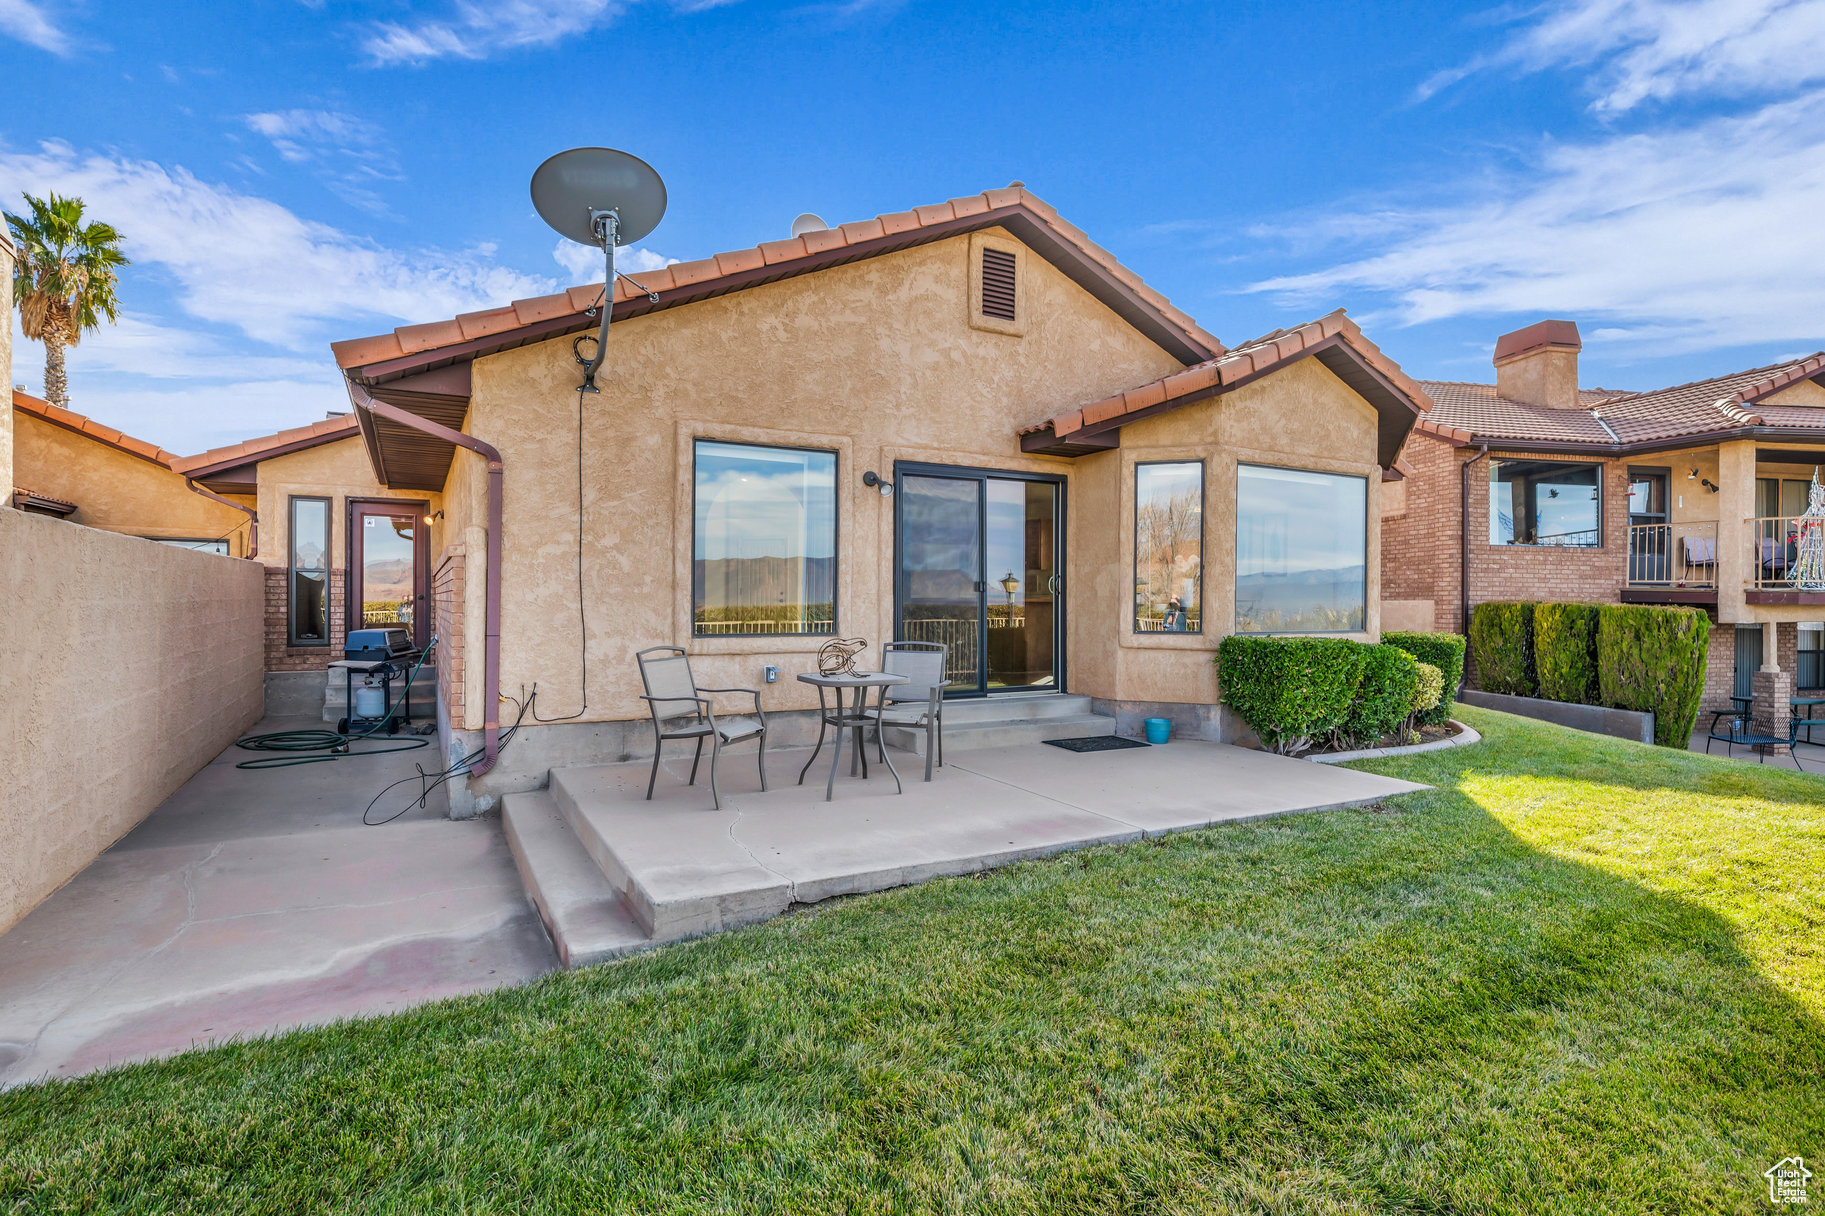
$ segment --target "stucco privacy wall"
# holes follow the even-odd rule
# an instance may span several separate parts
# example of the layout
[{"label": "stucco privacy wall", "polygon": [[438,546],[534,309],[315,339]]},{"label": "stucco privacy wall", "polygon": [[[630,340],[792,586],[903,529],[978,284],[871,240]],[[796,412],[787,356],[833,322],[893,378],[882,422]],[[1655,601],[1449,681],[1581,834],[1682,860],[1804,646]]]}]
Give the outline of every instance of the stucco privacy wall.
[{"label": "stucco privacy wall", "polygon": [[0,510],[0,685],[8,691],[0,706],[0,840],[0,931],[14,923],[138,822],[262,716],[261,568],[257,563],[175,548],[12,510]]},{"label": "stucco privacy wall", "polygon": [[[14,248],[6,232],[0,229],[0,314],[7,318],[6,324],[0,326],[0,371],[4,371],[5,379],[0,385],[9,392],[13,383],[11,372],[13,351],[12,322],[13,303],[12,274],[14,263]],[[13,425],[12,410],[0,410],[0,495],[5,495],[9,503],[12,486],[13,449]]]},{"label": "stucco privacy wall", "polygon": [[232,556],[245,556],[250,522],[245,514],[190,490],[181,476],[169,469],[20,411],[11,409],[14,420],[14,484],[77,504],[70,521],[94,528],[138,536],[210,540],[227,538]]},{"label": "stucco privacy wall", "polygon": [[[839,632],[879,640],[891,632],[893,503],[860,483],[866,469],[891,475],[896,460],[1070,473],[1070,461],[1021,455],[1015,436],[1018,425],[1156,378],[1182,366],[1041,258],[1024,258],[1020,310],[1029,320],[1024,336],[969,325],[969,238],[959,237],[619,323],[610,331],[602,394],[585,402],[584,595],[589,613],[589,706],[581,722],[643,717],[634,651],[673,641],[691,647],[702,683],[754,685],[765,662],[803,671],[823,639],[692,639],[690,630],[691,442],[694,436],[833,449],[838,452]],[[502,449],[506,470],[501,685],[509,695],[537,681],[542,715],[569,714],[581,709],[576,559],[576,366],[569,338],[510,351],[476,361],[468,431]],[[479,461],[459,457],[445,494],[451,527],[471,526],[484,501]],[[816,696],[789,679],[769,691],[769,708],[811,708]],[[470,661],[466,726],[480,727],[479,661]],[[472,601],[484,581],[477,561],[465,574]],[[468,646],[479,655],[478,610],[469,613]],[[1072,618],[1067,646],[1077,646],[1085,625]],[[465,548],[472,562],[481,555],[474,539]]]}]

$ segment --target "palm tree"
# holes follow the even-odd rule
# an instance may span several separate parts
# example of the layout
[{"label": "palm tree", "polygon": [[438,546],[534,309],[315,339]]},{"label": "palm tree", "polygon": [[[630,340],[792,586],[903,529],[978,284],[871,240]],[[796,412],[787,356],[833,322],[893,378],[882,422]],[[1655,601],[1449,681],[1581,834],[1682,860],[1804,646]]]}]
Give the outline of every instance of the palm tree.
[{"label": "palm tree", "polygon": [[46,361],[44,383],[47,400],[68,409],[68,392],[63,347],[79,345],[83,332],[98,329],[103,316],[111,322],[118,319],[117,268],[130,263],[120,250],[121,234],[110,225],[99,221],[83,224],[84,204],[80,199],[61,197],[52,191],[47,200],[24,195],[32,214],[30,220],[2,211],[18,251],[13,284],[26,338],[43,342]]}]

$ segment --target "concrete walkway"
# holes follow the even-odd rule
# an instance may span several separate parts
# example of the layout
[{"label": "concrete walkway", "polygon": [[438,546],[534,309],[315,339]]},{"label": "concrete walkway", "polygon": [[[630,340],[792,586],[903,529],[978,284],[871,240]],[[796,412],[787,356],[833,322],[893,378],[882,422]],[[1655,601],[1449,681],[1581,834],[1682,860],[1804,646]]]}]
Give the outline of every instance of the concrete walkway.
[{"label": "concrete walkway", "polygon": [[[1812,733],[1818,744],[1808,744],[1803,733],[1796,749],[1800,763],[1796,765],[1794,757],[1783,750],[1779,755],[1761,755],[1751,748],[1738,745],[1731,751],[1722,740],[1710,741],[1710,755],[1721,759],[1729,755],[1736,761],[1754,764],[1758,763],[1790,769],[1800,768],[1807,773],[1825,775],[1825,719]],[[1712,716],[1708,710],[1700,713],[1688,746],[1690,751],[1701,753],[1706,751],[1709,728]]]},{"label": "concrete walkway", "polygon": [[[152,815],[0,939],[0,1084],[69,1076],[225,1039],[399,1009],[422,1001],[522,982],[556,966],[549,940],[529,907],[497,819],[450,822],[441,798],[381,828],[361,825],[362,809],[385,783],[414,773],[412,760],[434,763],[435,749],[264,771],[237,770],[249,753],[232,748],[188,782]],[[323,728],[321,721],[273,719],[256,729]],[[396,808],[412,797],[402,789],[386,807]]]}]

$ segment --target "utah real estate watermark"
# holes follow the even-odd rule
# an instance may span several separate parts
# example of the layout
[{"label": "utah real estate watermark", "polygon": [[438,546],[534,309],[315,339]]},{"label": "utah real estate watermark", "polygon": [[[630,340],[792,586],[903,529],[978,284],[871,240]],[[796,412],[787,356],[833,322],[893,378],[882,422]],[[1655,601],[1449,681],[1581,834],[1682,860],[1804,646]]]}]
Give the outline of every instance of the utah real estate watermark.
[{"label": "utah real estate watermark", "polygon": [[1812,1176],[1812,1172],[1806,1168],[1801,1157],[1793,1156],[1779,1161],[1764,1172],[1769,1184],[1769,1201],[1773,1204],[1808,1204],[1807,1182]]}]

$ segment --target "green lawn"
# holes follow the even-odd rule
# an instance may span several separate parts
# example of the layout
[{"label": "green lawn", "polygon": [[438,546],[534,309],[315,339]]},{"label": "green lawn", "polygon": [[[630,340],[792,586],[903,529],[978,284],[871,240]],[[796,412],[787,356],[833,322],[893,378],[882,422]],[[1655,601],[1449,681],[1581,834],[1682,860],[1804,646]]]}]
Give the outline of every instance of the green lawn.
[{"label": "green lawn", "polygon": [[1294,817],[1103,849],[857,900],[511,991],[0,1095],[0,1212],[128,1211],[803,1212],[1766,1212],[1765,1167],[1790,1154],[1825,1158],[1825,778],[1639,747],[1465,708],[1485,744],[1362,766],[1438,786],[1375,810]]}]

